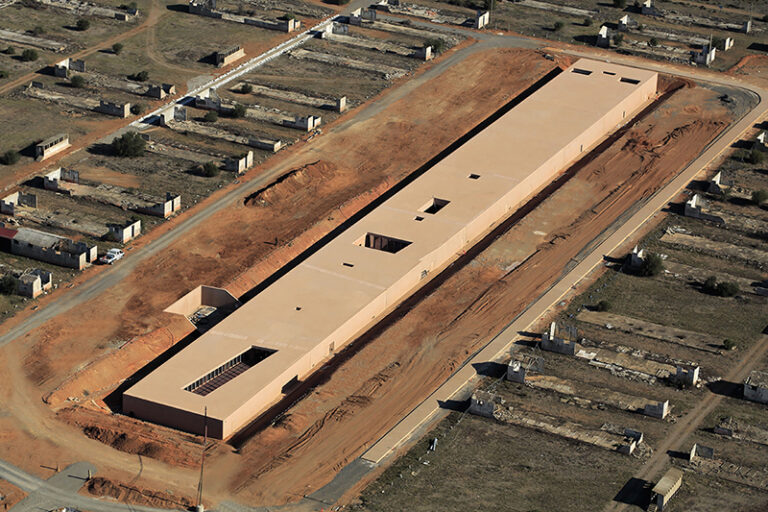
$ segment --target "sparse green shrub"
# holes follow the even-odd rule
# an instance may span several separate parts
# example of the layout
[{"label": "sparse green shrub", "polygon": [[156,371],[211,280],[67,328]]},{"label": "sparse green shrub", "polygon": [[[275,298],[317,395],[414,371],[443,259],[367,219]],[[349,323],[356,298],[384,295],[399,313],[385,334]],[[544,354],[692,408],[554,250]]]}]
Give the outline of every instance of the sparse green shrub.
[{"label": "sparse green shrub", "polygon": [[557,32],[561,31],[563,29],[564,25],[565,24],[561,21],[556,21],[553,26],[553,30]]},{"label": "sparse green shrub", "polygon": [[15,293],[16,287],[16,279],[11,275],[4,275],[0,280],[0,294],[5,295],[11,295]]},{"label": "sparse green shrub", "polygon": [[768,201],[768,191],[763,189],[758,190],[754,190],[751,195],[751,199],[753,203],[759,206],[767,201]]},{"label": "sparse green shrub", "polygon": [[40,26],[35,26],[30,32],[31,34],[35,36],[39,36],[45,33],[45,30]]},{"label": "sparse green shrub", "polygon": [[621,46],[623,42],[624,39],[624,35],[619,33],[620,34],[615,34],[613,37],[613,41],[616,46]]},{"label": "sparse green shrub", "polygon": [[8,46],[4,51],[5,54],[8,55],[14,55],[16,51],[14,46]]},{"label": "sparse green shrub", "polygon": [[278,17],[279,21],[280,20],[286,21],[296,19],[296,16],[292,13],[288,12],[290,13],[285,13]]},{"label": "sparse green shrub", "polygon": [[82,19],[78,19],[75,26],[78,31],[85,31],[89,29],[90,27],[90,22],[88,19],[80,18]]},{"label": "sparse green shrub", "polygon": [[432,46],[433,52],[438,53],[443,53],[446,49],[446,44],[444,40],[440,38],[431,38],[426,40],[424,44],[425,47]]},{"label": "sparse green shrub", "polygon": [[216,177],[219,173],[219,169],[217,165],[213,162],[206,162],[202,167],[202,172],[203,176],[210,177]]},{"label": "sparse green shrub", "polygon": [[121,53],[125,46],[121,43],[114,43],[111,48],[113,53],[113,54],[118,55]]},{"label": "sparse green shrub", "polygon": [[245,117],[246,113],[246,108],[243,104],[238,104],[231,110],[230,114],[232,118],[236,118],[237,119]]},{"label": "sparse green shrub", "polygon": [[149,79],[149,75],[148,71],[144,70],[143,70],[129,76],[128,78],[133,80],[135,81],[144,82],[148,80]]},{"label": "sparse green shrub", "polygon": [[3,79],[8,77],[9,76],[9,72],[7,70],[1,69],[0,70],[0,79]]},{"label": "sparse green shrub", "polygon": [[610,310],[612,306],[610,302],[606,300],[601,300],[596,304],[595,309],[596,311],[601,312],[605,312]]},{"label": "sparse green shrub", "polygon": [[583,21],[583,26],[588,27],[592,26],[593,22],[591,18],[585,18]]},{"label": "sparse green shrub", "polygon": [[729,339],[725,339],[723,342],[723,348],[726,350],[732,350],[736,348],[736,344],[733,340]]},{"label": "sparse green shrub", "polygon": [[139,157],[143,155],[146,144],[145,140],[136,132],[128,132],[120,137],[115,138],[112,142],[112,148],[115,155],[122,157]]},{"label": "sparse green shrub", "polygon": [[32,49],[24,49],[21,55],[21,60],[25,62],[31,62],[36,61],[39,57],[38,53],[36,50]]},{"label": "sparse green shrub", "polygon": [[75,75],[70,78],[70,85],[75,88],[82,88],[84,87],[86,83],[84,77],[80,75]]},{"label": "sparse green shrub", "polygon": [[718,283],[716,288],[715,295],[722,297],[732,297],[736,295],[741,291],[737,283],[727,281]]},{"label": "sparse green shrub", "polygon": [[204,115],[203,120],[206,122],[212,123],[217,121],[218,119],[218,113],[215,111],[209,111]]},{"label": "sparse green shrub", "polygon": [[239,92],[243,94],[248,94],[252,93],[253,89],[253,85],[246,83],[244,83],[240,88]]},{"label": "sparse green shrub", "polygon": [[648,42],[648,45],[651,47],[655,47],[659,45],[658,40],[654,37],[655,38],[651,38]]},{"label": "sparse green shrub", "polygon": [[702,289],[707,293],[714,294],[716,290],[717,286],[717,280],[715,276],[709,276],[702,285]]},{"label": "sparse green shrub", "polygon": [[139,115],[143,113],[145,109],[144,105],[139,103],[135,103],[137,104],[133,104],[130,108],[131,113],[135,115]]},{"label": "sparse green shrub", "polygon": [[7,165],[13,165],[17,163],[20,159],[20,155],[17,151],[11,150],[7,150],[0,158],[0,163]]},{"label": "sparse green shrub", "polygon": [[641,275],[649,277],[659,275],[664,269],[663,261],[660,255],[653,253],[649,253],[644,260],[640,270]]},{"label": "sparse green shrub", "polygon": [[753,149],[746,153],[744,160],[748,163],[754,165],[762,164],[765,160],[765,156],[762,152],[757,149]]}]

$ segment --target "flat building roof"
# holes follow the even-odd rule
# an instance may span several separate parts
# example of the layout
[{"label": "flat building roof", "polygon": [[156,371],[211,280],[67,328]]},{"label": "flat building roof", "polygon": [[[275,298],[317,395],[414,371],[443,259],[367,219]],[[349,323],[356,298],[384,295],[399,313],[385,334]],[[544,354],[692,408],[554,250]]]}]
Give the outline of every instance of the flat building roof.
[{"label": "flat building roof", "polygon": [[583,59],[568,68],[293,269],[124,393],[124,412],[146,419],[193,432],[200,432],[204,407],[210,420],[222,422],[220,437],[227,437],[282,396],[286,385],[308,374],[312,368],[347,343],[439,269],[550,181],[586,150],[596,144],[651,99],[656,93],[656,73]]}]

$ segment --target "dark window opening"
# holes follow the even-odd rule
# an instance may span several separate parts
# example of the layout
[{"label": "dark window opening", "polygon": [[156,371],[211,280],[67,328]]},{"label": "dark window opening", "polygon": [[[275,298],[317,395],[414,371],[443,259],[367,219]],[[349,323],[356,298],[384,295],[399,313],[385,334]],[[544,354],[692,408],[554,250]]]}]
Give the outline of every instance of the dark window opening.
[{"label": "dark window opening", "polygon": [[350,267],[354,267],[354,264],[349,263],[345,262],[344,261],[343,266]]},{"label": "dark window opening", "polygon": [[425,217],[417,216],[413,219],[416,221],[423,221]]},{"label": "dark window opening", "polygon": [[373,233],[368,233],[356,242],[357,245],[390,253],[396,253],[403,249],[413,242]]},{"label": "dark window opening", "polygon": [[203,396],[207,395],[265,359],[277,351],[256,347],[252,347],[185,387],[184,390]]},{"label": "dark window opening", "polygon": [[451,202],[443,199],[434,198],[426,204],[420,208],[420,211],[429,214],[435,214]]},{"label": "dark window opening", "polygon": [[571,71],[574,73],[585,75],[591,75],[593,71],[577,68],[575,68]]},{"label": "dark window opening", "polygon": [[621,82],[632,84],[639,84],[640,82],[639,80],[623,77],[620,79],[620,83]]},{"label": "dark window opening", "polygon": [[470,179],[476,180],[480,178],[480,175],[472,173],[467,177]]}]

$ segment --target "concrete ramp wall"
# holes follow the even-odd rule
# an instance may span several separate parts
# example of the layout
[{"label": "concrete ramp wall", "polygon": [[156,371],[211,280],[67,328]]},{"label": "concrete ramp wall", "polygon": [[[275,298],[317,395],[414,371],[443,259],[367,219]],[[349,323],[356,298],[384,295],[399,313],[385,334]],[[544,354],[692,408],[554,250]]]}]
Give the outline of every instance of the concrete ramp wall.
[{"label": "concrete ramp wall", "polygon": [[191,291],[164,310],[165,312],[183,315],[188,317],[195,313],[201,307],[208,306],[217,308],[235,306],[239,301],[225,289],[203,285],[201,285]]}]

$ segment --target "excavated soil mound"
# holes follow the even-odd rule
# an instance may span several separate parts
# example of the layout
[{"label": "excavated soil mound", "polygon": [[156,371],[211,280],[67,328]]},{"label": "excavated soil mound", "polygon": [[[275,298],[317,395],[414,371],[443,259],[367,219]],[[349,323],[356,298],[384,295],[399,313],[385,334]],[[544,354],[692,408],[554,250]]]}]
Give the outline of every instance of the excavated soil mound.
[{"label": "excavated soil mound", "polygon": [[105,497],[110,497],[124,503],[166,508],[176,508],[191,509],[195,503],[189,498],[161,492],[152,491],[133,486],[117,483],[111,480],[99,477],[96,477],[89,480],[86,487],[89,493],[95,496]]},{"label": "excavated soil mound", "polygon": [[201,446],[199,440],[194,436],[177,431],[147,424],[125,416],[111,415],[81,407],[61,409],[57,414],[58,418],[81,429],[86,436],[126,453],[149,457],[178,467],[198,467]]},{"label": "excavated soil mound", "polygon": [[243,202],[247,206],[268,207],[276,200],[283,200],[286,196],[295,198],[297,202],[304,196],[308,195],[331,177],[336,169],[336,166],[324,161],[316,161],[290,171],[268,185],[247,196]]}]

